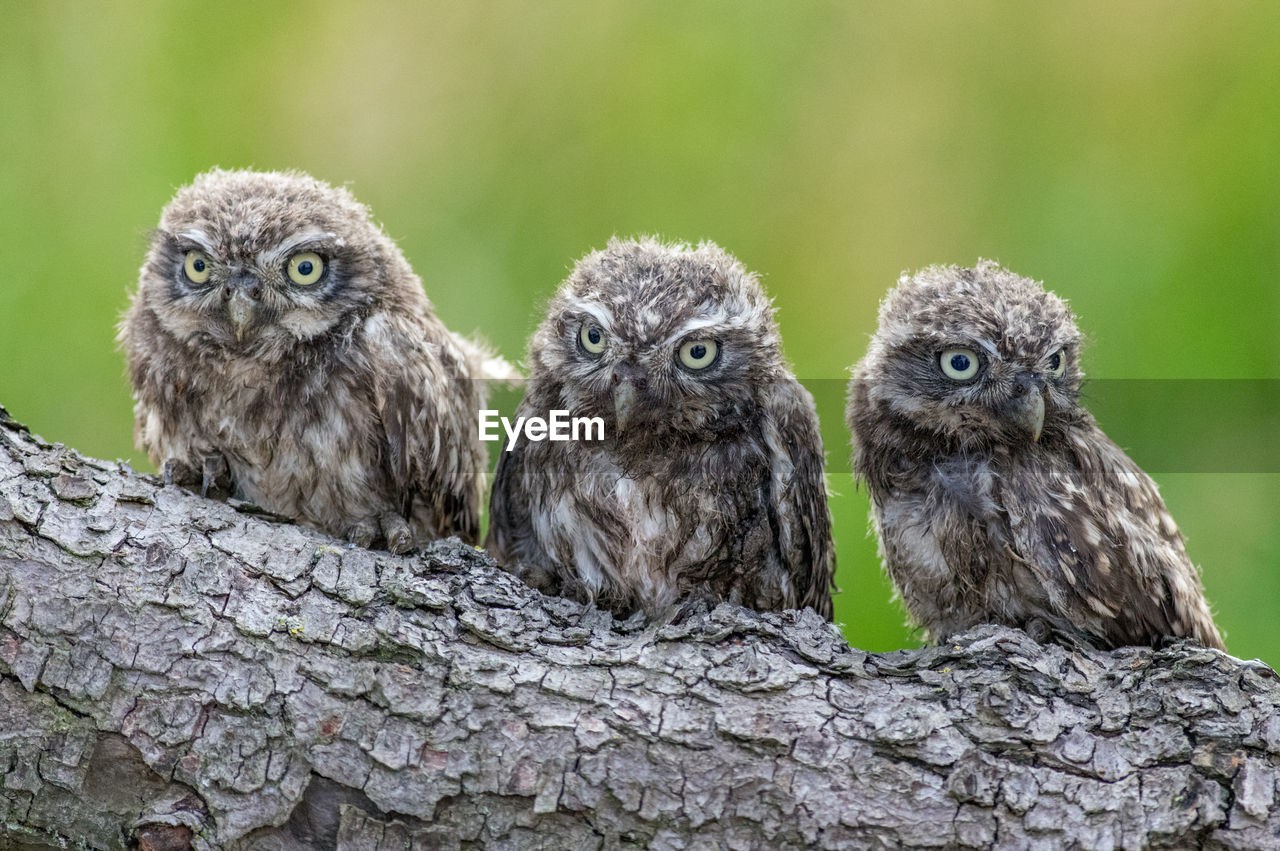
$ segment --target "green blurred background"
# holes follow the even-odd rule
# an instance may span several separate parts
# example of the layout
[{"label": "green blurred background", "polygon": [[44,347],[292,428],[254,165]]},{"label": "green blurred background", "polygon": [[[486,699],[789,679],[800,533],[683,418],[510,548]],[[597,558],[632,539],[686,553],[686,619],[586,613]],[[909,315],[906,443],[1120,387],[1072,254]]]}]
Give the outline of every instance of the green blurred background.
[{"label": "green blurred background", "polygon": [[[992,257],[1069,297],[1091,342],[1085,358],[1101,423],[1143,462],[1146,455],[1197,561],[1233,653],[1280,663],[1280,464],[1251,461],[1272,450],[1280,372],[1280,180],[1280,6],[1259,3],[915,4],[492,3],[456,4],[123,3],[103,5],[9,2],[0,7],[0,402],[42,434],[96,456],[147,463],[132,447],[130,394],[112,338],[152,227],[175,188],[209,166],[301,169],[352,188],[400,243],[449,326],[480,331],[509,356],[519,356],[546,300],[575,258],[619,233],[716,240],[761,273],[777,304],[788,354],[820,400],[832,472],[840,568],[836,613],[852,643],[875,651],[914,645],[867,538],[867,499],[850,482],[840,397],[846,368],[862,356],[880,296],[904,268]],[[1230,377],[1255,404],[1180,403],[1146,404],[1131,386],[1208,387]],[[1236,437],[1202,456],[1197,440],[1216,441],[1225,426]]]}]

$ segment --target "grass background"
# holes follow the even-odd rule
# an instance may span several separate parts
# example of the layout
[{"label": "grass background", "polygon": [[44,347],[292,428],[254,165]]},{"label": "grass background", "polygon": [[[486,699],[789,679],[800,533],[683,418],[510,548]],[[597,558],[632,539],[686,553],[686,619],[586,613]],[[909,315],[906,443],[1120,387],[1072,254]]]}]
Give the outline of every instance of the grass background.
[{"label": "grass background", "polygon": [[134,283],[150,229],[174,188],[210,166],[302,169],[353,189],[401,244],[451,328],[481,331],[508,356],[519,356],[547,298],[575,259],[616,233],[717,240],[761,273],[777,302],[788,356],[819,397],[831,464],[840,570],[836,613],[852,643],[875,651],[913,645],[867,538],[867,502],[849,480],[840,395],[846,368],[863,355],[879,298],[904,268],[993,257],[1069,297],[1091,342],[1084,359],[1101,424],[1153,471],[1188,540],[1234,654],[1280,663],[1280,463],[1275,457],[1280,369],[1280,7],[1257,3],[902,4],[637,2],[551,3],[225,3],[3,4],[0,32],[0,402],[42,434],[96,456],[146,462],[131,446],[131,403],[112,329]]}]

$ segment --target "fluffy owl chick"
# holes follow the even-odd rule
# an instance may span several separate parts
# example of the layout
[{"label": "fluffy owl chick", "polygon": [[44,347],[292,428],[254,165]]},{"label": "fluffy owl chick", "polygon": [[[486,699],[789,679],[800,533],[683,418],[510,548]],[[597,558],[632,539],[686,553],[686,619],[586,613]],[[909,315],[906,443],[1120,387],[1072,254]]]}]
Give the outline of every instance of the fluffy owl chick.
[{"label": "fluffy owl chick", "polygon": [[120,332],[135,395],[135,441],[172,481],[209,488],[229,478],[229,493],[364,546],[380,545],[399,553],[433,537],[452,535],[476,541],[486,456],[475,427],[489,354],[443,327],[406,259],[350,193],[302,174],[214,170],[199,176],[165,207]]},{"label": "fluffy owl chick", "polygon": [[1208,609],[1197,571],[1153,481],[1099,429],[1090,413],[1078,403],[1080,334],[1064,301],[1038,284],[984,260],[976,268],[932,267],[902,279],[881,305],[878,329],[850,384],[847,418],[853,433],[855,474],[869,489],[882,559],[909,613],[933,641],[983,621],[1084,636],[1100,646],[1152,644],[1166,637],[1191,637],[1216,649],[1224,646]]},{"label": "fluffy owl chick", "polygon": [[551,409],[604,420],[604,441],[526,442],[500,454],[491,501],[488,545],[500,561],[542,588],[592,600],[623,613],[641,608],[653,614],[685,598],[730,601],[765,611],[810,606],[829,620],[834,559],[824,476],[824,455],[813,398],[795,379],[783,357],[771,304],[755,277],[716,245],[667,245],[652,239],[616,241],[581,260],[553,299],[530,344],[528,385],[517,415],[546,417]]}]

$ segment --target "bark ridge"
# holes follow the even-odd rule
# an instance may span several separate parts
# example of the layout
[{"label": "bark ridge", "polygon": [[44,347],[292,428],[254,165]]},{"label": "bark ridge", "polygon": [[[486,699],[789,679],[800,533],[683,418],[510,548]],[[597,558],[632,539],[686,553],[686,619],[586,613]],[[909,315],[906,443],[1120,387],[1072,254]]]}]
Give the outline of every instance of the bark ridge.
[{"label": "bark ridge", "polygon": [[873,655],[848,647],[836,630],[811,613],[760,614],[726,605],[676,624],[626,620],[530,590],[475,549],[449,539],[409,558],[358,549],[234,504],[214,502],[36,438],[0,410],[0,847],[268,849],[541,848],[1062,847],[1280,847],[1280,682],[1268,667],[1193,646],[1099,652],[1038,645],[1021,631],[983,626],[938,647]]}]

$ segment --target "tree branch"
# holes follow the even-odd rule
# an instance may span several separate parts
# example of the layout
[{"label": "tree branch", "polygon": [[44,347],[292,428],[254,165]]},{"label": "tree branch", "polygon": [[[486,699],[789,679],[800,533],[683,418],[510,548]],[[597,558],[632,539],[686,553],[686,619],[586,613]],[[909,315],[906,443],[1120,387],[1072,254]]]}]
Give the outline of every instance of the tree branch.
[{"label": "tree branch", "polygon": [[446,540],[411,558],[350,548],[317,533],[197,496],[35,438],[0,410],[0,846],[261,848],[751,848],[927,845],[1023,847],[1265,846],[1280,841],[1280,685],[1271,669],[1196,647],[1086,652],[1037,644],[1018,630],[980,627],[941,647],[872,655],[847,647],[836,630],[810,613],[760,614],[727,605],[678,625],[629,621],[529,590],[474,549]]}]

